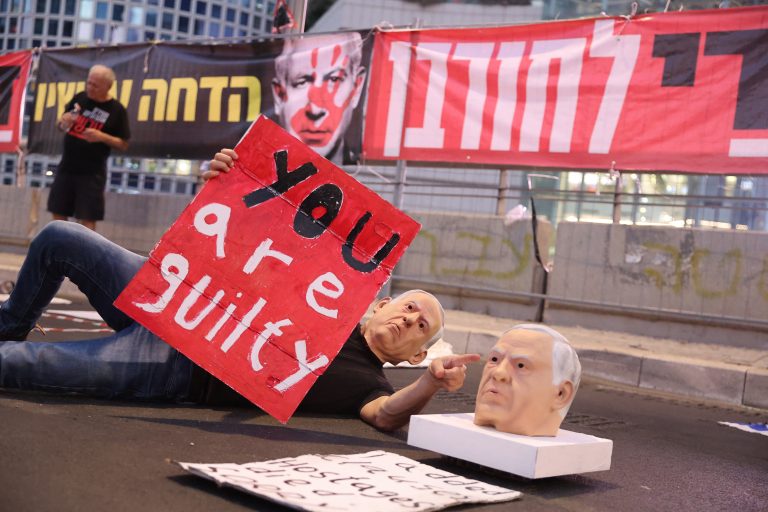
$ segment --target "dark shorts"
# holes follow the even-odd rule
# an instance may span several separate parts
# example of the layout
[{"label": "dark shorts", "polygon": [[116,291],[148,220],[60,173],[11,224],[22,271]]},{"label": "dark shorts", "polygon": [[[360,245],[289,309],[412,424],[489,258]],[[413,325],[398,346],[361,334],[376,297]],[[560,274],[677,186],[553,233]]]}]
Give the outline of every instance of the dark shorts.
[{"label": "dark shorts", "polygon": [[47,208],[50,213],[69,217],[73,217],[79,220],[94,221],[99,221],[104,219],[105,203],[104,191],[106,182],[106,174],[90,175],[79,175],[63,173],[57,173],[50,190]]}]

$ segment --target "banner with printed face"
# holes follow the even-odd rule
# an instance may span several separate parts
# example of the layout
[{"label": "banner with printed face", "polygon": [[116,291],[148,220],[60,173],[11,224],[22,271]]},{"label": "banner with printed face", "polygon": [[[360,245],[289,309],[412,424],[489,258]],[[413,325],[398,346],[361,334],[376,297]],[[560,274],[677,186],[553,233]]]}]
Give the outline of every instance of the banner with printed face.
[{"label": "banner with printed face", "polygon": [[233,170],[207,183],[153,250],[147,262],[116,301],[118,307],[223,382],[282,422],[288,420],[316,379],[332,361],[419,230],[418,224],[267,119],[261,116],[236,147],[239,157]]},{"label": "banner with printed face", "polygon": [[194,159],[208,159],[217,151],[239,139],[261,113],[270,117],[320,154],[336,163],[357,162],[361,147],[363,97],[372,44],[366,33],[343,32],[335,34],[264,39],[253,43],[217,44],[160,43],[88,48],[45,50],[41,55],[33,108],[30,117],[29,148],[32,153],[56,154],[62,151],[62,135],[56,128],[56,121],[73,95],[84,89],[89,68],[97,62],[115,70],[117,81],[111,92],[128,110],[132,138],[125,156]]},{"label": "banner with printed face", "polygon": [[14,152],[18,149],[22,118],[21,114],[32,56],[31,51],[23,51],[0,55],[0,152]]},{"label": "banner with printed face", "polygon": [[364,136],[364,154],[367,159],[433,161],[510,166],[531,166],[662,171],[768,174],[768,6],[744,8],[638,15],[628,19],[607,17],[499,28],[403,31],[377,33]]}]

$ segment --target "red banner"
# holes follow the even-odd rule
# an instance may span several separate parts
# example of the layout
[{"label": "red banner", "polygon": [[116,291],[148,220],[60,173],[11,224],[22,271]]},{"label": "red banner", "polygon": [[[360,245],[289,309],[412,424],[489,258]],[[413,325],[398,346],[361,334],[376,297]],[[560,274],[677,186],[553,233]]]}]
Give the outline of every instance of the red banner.
[{"label": "red banner", "polygon": [[371,160],[404,160],[549,167],[615,169],[715,173],[768,173],[768,6],[746,8],[642,15],[629,18],[599,18],[500,28],[428,30],[379,33],[376,37],[364,135],[364,156]]},{"label": "red banner", "polygon": [[21,114],[32,56],[31,51],[22,51],[0,55],[0,153],[7,152],[15,152],[19,144],[19,137],[22,119]]},{"label": "red banner", "polygon": [[211,373],[280,421],[287,422],[317,377],[336,355],[419,230],[418,224],[270,121],[261,116],[235,148],[240,158],[231,172],[207,183],[153,250],[148,260],[115,303],[118,307]]}]

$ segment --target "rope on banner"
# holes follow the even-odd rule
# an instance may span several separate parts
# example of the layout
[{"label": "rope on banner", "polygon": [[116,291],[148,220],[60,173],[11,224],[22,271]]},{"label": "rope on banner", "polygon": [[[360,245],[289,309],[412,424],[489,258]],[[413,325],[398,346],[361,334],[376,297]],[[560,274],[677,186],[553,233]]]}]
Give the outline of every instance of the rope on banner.
[{"label": "rope on banner", "polygon": [[144,64],[143,71],[145,74],[148,73],[149,63],[150,54],[157,44],[157,40],[152,40],[151,42],[150,40],[150,45],[145,53],[144,60]]},{"label": "rope on banner", "polygon": [[385,183],[391,183],[391,180],[374,169],[370,166],[357,163],[356,167],[354,172],[350,173],[350,176],[355,177],[364,169],[373,175],[377,177]]}]

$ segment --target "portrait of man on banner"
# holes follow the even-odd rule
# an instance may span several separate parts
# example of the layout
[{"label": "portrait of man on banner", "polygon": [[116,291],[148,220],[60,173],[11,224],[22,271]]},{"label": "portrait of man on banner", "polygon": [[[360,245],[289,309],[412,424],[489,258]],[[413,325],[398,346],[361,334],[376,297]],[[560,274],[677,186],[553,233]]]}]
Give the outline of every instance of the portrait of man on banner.
[{"label": "portrait of man on banner", "polygon": [[275,77],[272,82],[275,118],[283,128],[327,159],[337,164],[353,163],[358,160],[361,145],[363,97],[367,71],[368,52],[359,32],[344,33],[286,39],[281,54],[275,59]]}]

